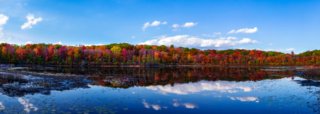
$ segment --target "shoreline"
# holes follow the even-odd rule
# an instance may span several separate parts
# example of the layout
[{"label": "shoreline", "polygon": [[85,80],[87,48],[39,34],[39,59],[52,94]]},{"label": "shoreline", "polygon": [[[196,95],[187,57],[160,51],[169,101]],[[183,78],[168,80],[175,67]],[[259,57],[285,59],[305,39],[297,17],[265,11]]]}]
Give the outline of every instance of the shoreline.
[{"label": "shoreline", "polygon": [[320,66],[316,65],[208,65],[204,64],[204,65],[199,64],[189,65],[148,65],[129,65],[125,64],[121,65],[84,65],[85,66],[77,65],[50,65],[32,64],[16,64],[18,65],[12,64],[0,64],[0,68],[13,67],[45,67],[64,68],[112,68],[116,67],[123,68],[171,68],[179,67],[184,68],[182,67],[189,68],[195,68],[208,67],[212,67],[231,68],[283,68],[294,67],[299,68],[297,67],[310,68],[320,68]]}]

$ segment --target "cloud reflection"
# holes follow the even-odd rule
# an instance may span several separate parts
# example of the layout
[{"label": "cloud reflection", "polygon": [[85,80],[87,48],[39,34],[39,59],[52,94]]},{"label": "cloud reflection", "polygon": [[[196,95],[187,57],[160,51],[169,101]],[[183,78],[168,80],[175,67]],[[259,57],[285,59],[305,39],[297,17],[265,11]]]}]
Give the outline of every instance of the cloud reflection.
[{"label": "cloud reflection", "polygon": [[195,104],[191,103],[181,103],[176,99],[174,99],[173,102],[172,106],[173,105],[175,107],[184,106],[184,107],[189,109],[193,109],[197,107]]},{"label": "cloud reflection", "polygon": [[25,110],[28,114],[30,111],[36,111],[39,109],[36,107],[31,103],[30,103],[28,99],[20,98],[18,98],[19,103],[24,106],[24,112]]},{"label": "cloud reflection", "polygon": [[144,102],[142,102],[145,108],[149,108],[147,109],[151,108],[155,110],[161,110],[162,108],[160,105],[156,104],[151,104],[147,102],[144,100],[142,101]]},{"label": "cloud reflection", "polygon": [[1,101],[0,104],[0,111],[5,109],[5,107]]},{"label": "cloud reflection", "polygon": [[211,82],[213,81],[200,81],[198,82],[194,83],[178,84],[173,85],[175,86],[168,85],[170,84],[163,86],[159,85],[155,86],[150,86],[145,88],[156,91],[158,91],[165,94],[169,93],[181,95],[186,95],[188,94],[201,92],[206,91],[215,91],[220,92],[235,93],[240,91],[244,92],[248,92],[252,91],[252,88],[247,86],[240,85],[235,82],[219,81]]},{"label": "cloud reflection", "polygon": [[259,99],[257,97],[249,96],[247,97],[230,97],[231,100],[237,100],[243,102],[259,102]]},{"label": "cloud reflection", "polygon": [[195,105],[191,103],[184,103],[186,104],[182,104],[186,107],[184,108],[192,109],[196,108],[196,105]]}]

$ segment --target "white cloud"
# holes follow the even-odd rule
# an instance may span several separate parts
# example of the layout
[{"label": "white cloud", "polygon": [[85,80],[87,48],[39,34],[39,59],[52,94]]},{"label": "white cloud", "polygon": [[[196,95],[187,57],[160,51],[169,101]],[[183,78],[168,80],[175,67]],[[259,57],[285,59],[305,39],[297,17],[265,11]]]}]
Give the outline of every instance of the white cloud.
[{"label": "white cloud", "polygon": [[195,36],[183,35],[178,35],[174,36],[163,36],[159,38],[154,39],[145,41],[139,44],[154,45],[165,45],[167,46],[172,45],[186,47],[206,48],[219,48],[228,47],[246,44],[253,44],[257,42],[258,41],[249,38],[245,38],[239,39],[235,37],[223,37],[215,39],[209,38],[200,38]]},{"label": "white cloud", "polygon": [[173,23],[172,28],[177,29],[179,28],[179,24],[174,24]]},{"label": "white cloud", "polygon": [[212,81],[198,81],[200,82],[192,83],[180,84],[176,84],[173,86],[170,85],[170,84],[163,86],[149,86],[145,88],[155,91],[158,91],[164,94],[170,93],[173,94],[184,95],[206,91],[213,91],[227,93],[235,93],[239,91],[245,92],[249,92],[252,91],[252,88],[247,86],[243,86],[235,83],[222,81],[210,82]]},{"label": "white cloud", "polygon": [[4,34],[3,31],[3,27],[7,22],[9,19],[9,17],[3,14],[0,14],[0,37],[1,39]]},{"label": "white cloud", "polygon": [[24,44],[32,44],[34,42],[30,41],[28,41]]},{"label": "white cloud", "polygon": [[296,49],[294,48],[280,48],[282,49],[278,48],[267,48],[265,49],[258,49],[260,50],[269,51],[273,51],[287,53],[292,53],[290,52],[295,51],[296,53]]},{"label": "white cloud", "polygon": [[253,39],[248,38],[244,38],[240,40],[237,42],[240,44],[255,43],[256,41],[251,40]]},{"label": "white cloud", "polygon": [[158,26],[168,24],[166,23],[168,22],[164,21],[163,22],[159,21],[156,20],[152,22],[148,22],[144,23],[143,28],[142,26],[142,30],[145,31],[147,28],[152,27],[157,27]]},{"label": "white cloud", "polygon": [[200,36],[207,37],[222,37],[222,33],[220,32],[215,32],[207,34],[203,34]]},{"label": "white cloud", "polygon": [[177,24],[173,24],[172,26],[173,30],[178,30],[180,28],[189,28],[193,27],[197,25],[197,23],[193,22],[187,22],[181,25]]},{"label": "white cloud", "polygon": [[24,34],[18,33],[20,34],[9,32],[11,31],[5,31],[4,33],[4,28],[3,28],[8,22],[10,18],[8,18],[10,17],[4,14],[0,14],[0,43],[7,43],[22,44],[26,44],[24,43],[28,40],[25,39],[29,39],[33,37],[26,34]]},{"label": "white cloud", "polygon": [[28,29],[30,29],[35,25],[43,20],[42,17],[36,17],[32,14],[28,14],[26,17],[27,21],[28,22],[26,22],[22,25],[21,26],[22,31],[23,30]]},{"label": "white cloud", "polygon": [[24,112],[25,110],[28,114],[30,111],[36,111],[39,109],[33,105],[33,104],[29,102],[29,100],[22,98],[18,98],[19,103],[24,106]]},{"label": "white cloud", "polygon": [[9,17],[3,14],[0,14],[0,26],[2,26],[6,24],[9,19]]},{"label": "white cloud", "polygon": [[186,23],[182,25],[182,27],[187,28],[193,27],[197,25],[197,23],[191,22],[186,22]]},{"label": "white cloud", "polygon": [[252,28],[248,28],[234,29],[228,32],[228,34],[235,34],[240,33],[249,34],[256,33],[258,30],[258,28],[256,27]]},{"label": "white cloud", "polygon": [[62,45],[62,42],[60,41],[53,43],[54,44]]},{"label": "white cloud", "polygon": [[286,51],[291,52],[291,51],[295,51],[295,48],[289,48],[287,49],[286,50]]},{"label": "white cloud", "polygon": [[259,102],[259,99],[256,97],[248,96],[250,97],[230,97],[231,100],[237,100],[243,102]]}]

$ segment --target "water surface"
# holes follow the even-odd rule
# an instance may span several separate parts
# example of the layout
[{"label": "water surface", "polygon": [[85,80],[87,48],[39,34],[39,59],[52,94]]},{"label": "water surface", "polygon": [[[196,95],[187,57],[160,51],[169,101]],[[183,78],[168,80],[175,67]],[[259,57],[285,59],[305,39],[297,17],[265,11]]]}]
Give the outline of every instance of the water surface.
[{"label": "water surface", "polygon": [[189,114],[201,113],[205,114],[218,113],[319,113],[320,105],[320,82],[318,81],[319,73],[318,69],[309,69],[293,67],[261,68],[226,68],[214,67],[212,68],[106,68],[100,69],[94,68],[90,69],[68,68],[4,68],[0,70],[0,113],[87,113],[139,113],[143,112],[147,114],[152,113],[182,113]]}]

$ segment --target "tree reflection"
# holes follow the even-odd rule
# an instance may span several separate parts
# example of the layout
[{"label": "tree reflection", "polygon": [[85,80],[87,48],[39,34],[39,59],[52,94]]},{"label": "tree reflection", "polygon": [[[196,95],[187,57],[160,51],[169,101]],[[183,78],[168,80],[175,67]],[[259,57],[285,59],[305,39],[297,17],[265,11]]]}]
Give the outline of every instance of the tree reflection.
[{"label": "tree reflection", "polygon": [[221,80],[230,81],[257,81],[265,79],[277,79],[285,77],[289,77],[295,75],[298,71],[287,69],[278,70],[254,67],[255,68],[229,67],[184,67],[162,68],[127,68],[121,67],[99,68],[89,68],[85,69],[75,68],[42,68],[29,68],[12,70],[2,69],[0,71],[0,92],[5,95],[12,96],[23,96],[29,94],[41,93],[42,94],[50,94],[50,91],[55,90],[62,91],[77,88],[88,88],[88,85],[93,85],[106,86],[114,88],[127,88],[135,86],[143,86],[172,85],[193,82],[197,82],[202,80],[211,81]]},{"label": "tree reflection", "polygon": [[196,82],[202,80],[214,81],[218,80],[233,81],[257,81],[265,79],[276,79],[286,77],[293,76],[294,72],[290,70],[280,71],[267,71],[260,68],[231,68],[209,67],[211,68],[205,67],[200,68],[120,68],[116,69],[112,68],[102,70],[102,75],[96,75],[92,74],[90,78],[95,82],[92,84],[98,85],[114,87],[127,88],[133,86],[140,86],[161,85],[165,85],[169,84],[173,85],[179,83]]}]

